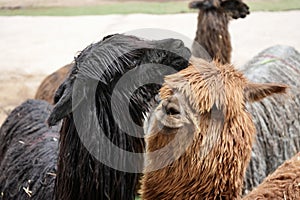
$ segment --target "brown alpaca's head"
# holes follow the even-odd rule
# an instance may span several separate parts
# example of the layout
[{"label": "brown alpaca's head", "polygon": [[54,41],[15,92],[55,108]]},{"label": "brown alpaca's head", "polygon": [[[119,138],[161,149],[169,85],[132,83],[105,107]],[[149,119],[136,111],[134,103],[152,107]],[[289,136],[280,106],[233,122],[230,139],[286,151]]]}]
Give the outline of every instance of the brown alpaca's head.
[{"label": "brown alpaca's head", "polygon": [[249,82],[244,76],[231,65],[221,65],[213,62],[209,63],[201,59],[192,58],[189,67],[173,75],[167,76],[164,84],[160,91],[161,102],[151,114],[145,124],[147,150],[146,150],[145,173],[142,183],[141,195],[144,200],[156,199],[235,199],[239,198],[242,186],[244,173],[250,158],[253,137],[255,133],[255,129],[252,119],[245,106],[246,102],[258,101],[272,94],[286,92],[287,86],[278,84],[257,84]]}]

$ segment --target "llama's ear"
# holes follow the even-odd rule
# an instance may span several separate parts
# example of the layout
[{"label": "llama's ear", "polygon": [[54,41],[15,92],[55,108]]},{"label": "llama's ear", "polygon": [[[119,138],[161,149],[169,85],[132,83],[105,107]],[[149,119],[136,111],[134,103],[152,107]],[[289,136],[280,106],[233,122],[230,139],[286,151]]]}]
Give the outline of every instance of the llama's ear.
[{"label": "llama's ear", "polygon": [[81,93],[81,95],[76,95],[76,102],[75,104],[72,100],[73,92],[74,88],[73,87],[73,83],[69,80],[67,79],[58,89],[56,93],[54,98],[54,102],[56,103],[47,121],[49,126],[52,126],[56,124],[62,119],[72,112],[79,104],[81,102],[85,95],[82,94],[82,92],[78,92],[81,89],[77,88],[75,89],[78,91],[75,93],[79,94]]},{"label": "llama's ear", "polygon": [[262,84],[258,83],[248,83],[245,88],[244,91],[244,96],[246,100],[247,101],[252,102],[259,101],[268,96],[275,94],[286,93],[288,88],[289,88],[288,86],[283,84],[267,83]]},{"label": "llama's ear", "polygon": [[205,10],[210,9],[214,7],[213,3],[211,1],[203,0],[199,0],[197,1],[193,1],[189,3],[189,8],[194,9],[201,9]]},{"label": "llama's ear", "polygon": [[190,2],[188,6],[189,6],[190,9],[199,9],[201,6],[203,2],[201,1],[192,1],[194,2]]}]

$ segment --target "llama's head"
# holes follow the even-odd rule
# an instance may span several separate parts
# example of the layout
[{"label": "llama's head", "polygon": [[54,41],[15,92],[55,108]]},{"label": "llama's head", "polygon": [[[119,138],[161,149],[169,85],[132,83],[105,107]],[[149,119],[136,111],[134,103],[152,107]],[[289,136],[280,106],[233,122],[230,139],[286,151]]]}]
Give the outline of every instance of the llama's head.
[{"label": "llama's head", "polygon": [[164,84],[160,91],[161,101],[145,123],[146,141],[146,159],[145,176],[143,182],[142,192],[144,199],[162,199],[175,196],[179,199],[216,199],[212,197],[224,197],[224,199],[233,199],[240,194],[243,181],[243,177],[250,155],[255,128],[252,119],[245,106],[246,102],[254,102],[276,93],[285,93],[287,85],[275,84],[259,84],[250,82],[238,71],[230,65],[221,65],[192,58],[189,67],[175,74],[167,76]]},{"label": "llama's head", "polygon": [[[137,89],[133,94],[122,90],[119,95],[120,101],[124,101],[123,97],[129,94],[130,102],[129,106],[131,114],[139,113],[134,117],[141,118],[143,112],[147,110],[146,102],[157,94],[159,89],[159,84],[153,84],[139,85],[141,81],[151,77],[160,77],[162,84],[164,75],[173,73],[187,67],[191,53],[189,49],[185,47],[181,40],[175,39],[153,40],[154,41],[140,39],[134,36],[128,36],[120,34],[106,36],[102,41],[91,45],[82,51],[80,55],[75,60],[75,64],[70,75],[59,88],[55,96],[55,101],[56,105],[48,121],[51,126],[67,115],[85,98],[90,97],[89,84],[94,83],[98,84],[97,90],[101,93],[107,92],[106,96],[111,96],[117,83],[123,75],[130,71],[134,72],[134,76],[127,80],[133,81],[129,83],[128,87]],[[74,81],[81,83],[76,88],[76,93],[74,96]],[[72,98],[77,97],[76,103],[72,105]]]},{"label": "llama's head", "polygon": [[234,19],[243,18],[244,18],[249,14],[250,14],[248,6],[240,0],[197,0],[195,1],[194,1],[189,4],[189,8],[202,10],[203,11],[218,11],[227,15]]}]

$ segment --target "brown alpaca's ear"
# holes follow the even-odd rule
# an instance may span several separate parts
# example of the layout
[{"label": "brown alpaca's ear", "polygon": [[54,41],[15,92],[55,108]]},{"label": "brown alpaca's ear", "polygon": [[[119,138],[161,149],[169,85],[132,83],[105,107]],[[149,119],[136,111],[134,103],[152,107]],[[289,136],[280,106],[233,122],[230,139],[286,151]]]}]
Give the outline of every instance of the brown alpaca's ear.
[{"label": "brown alpaca's ear", "polygon": [[244,90],[244,94],[246,101],[251,102],[259,101],[268,96],[275,94],[286,93],[288,88],[289,88],[288,86],[283,84],[267,83],[262,84],[256,83],[248,83]]}]

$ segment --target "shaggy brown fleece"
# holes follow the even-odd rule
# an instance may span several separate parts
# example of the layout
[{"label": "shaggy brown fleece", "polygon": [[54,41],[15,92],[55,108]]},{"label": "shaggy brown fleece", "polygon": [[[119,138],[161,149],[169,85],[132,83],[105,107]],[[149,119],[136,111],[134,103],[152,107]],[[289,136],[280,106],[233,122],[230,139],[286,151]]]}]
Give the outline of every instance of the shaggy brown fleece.
[{"label": "shaggy brown fleece", "polygon": [[[151,114],[149,120],[145,123],[146,137],[146,159],[145,174],[142,180],[141,196],[144,200],[169,199],[240,199],[244,176],[250,157],[253,138],[255,134],[255,127],[251,115],[246,111],[245,103],[259,100],[274,93],[284,93],[288,86],[273,84],[259,84],[251,83],[231,65],[223,65],[216,63],[209,63],[201,59],[191,59],[191,66],[173,75],[167,76],[164,84],[160,91],[162,101]],[[165,166],[158,170],[156,166]]]},{"label": "shaggy brown fleece", "polygon": [[274,173],[270,175],[256,188],[242,199],[248,200],[269,199],[276,199],[295,200],[300,199],[300,152],[291,159],[284,162]]}]

